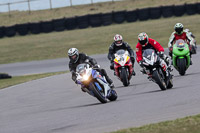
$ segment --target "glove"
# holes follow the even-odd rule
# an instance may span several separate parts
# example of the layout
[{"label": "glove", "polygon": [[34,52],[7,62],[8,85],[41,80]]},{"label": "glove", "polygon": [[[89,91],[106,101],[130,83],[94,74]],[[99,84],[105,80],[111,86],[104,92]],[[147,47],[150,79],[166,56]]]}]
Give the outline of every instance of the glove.
[{"label": "glove", "polygon": [[92,67],[95,69],[101,68],[100,67],[100,65],[96,64]]},{"label": "glove", "polygon": [[143,69],[144,66],[143,62],[145,61],[141,60],[139,63],[139,64]]},{"label": "glove", "polygon": [[171,45],[169,48],[169,52],[172,52],[173,47]]},{"label": "glove", "polygon": [[165,52],[161,51],[158,53],[161,58],[165,57],[164,56],[164,53]]}]

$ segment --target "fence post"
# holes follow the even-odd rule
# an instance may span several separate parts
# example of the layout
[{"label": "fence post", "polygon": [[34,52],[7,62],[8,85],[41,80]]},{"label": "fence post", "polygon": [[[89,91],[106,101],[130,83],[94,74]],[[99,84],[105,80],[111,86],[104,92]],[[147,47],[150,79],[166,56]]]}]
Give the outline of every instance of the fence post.
[{"label": "fence post", "polygon": [[8,3],[8,7],[9,13],[9,17],[11,17],[10,10],[10,3]]},{"label": "fence post", "polygon": [[50,9],[52,9],[52,2],[53,1],[49,0],[50,4]]},{"label": "fence post", "polygon": [[29,14],[31,13],[30,2],[30,0],[28,0],[28,2]]},{"label": "fence post", "polygon": [[72,6],[72,0],[70,0],[70,6]]}]

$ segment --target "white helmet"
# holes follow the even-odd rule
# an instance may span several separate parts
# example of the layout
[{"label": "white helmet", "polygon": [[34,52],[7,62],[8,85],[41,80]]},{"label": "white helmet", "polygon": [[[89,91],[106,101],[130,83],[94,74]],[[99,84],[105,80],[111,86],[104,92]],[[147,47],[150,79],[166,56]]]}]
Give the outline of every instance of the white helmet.
[{"label": "white helmet", "polygon": [[77,48],[70,48],[68,51],[68,55],[70,59],[73,63],[76,63],[78,61],[79,57],[79,52]]},{"label": "white helmet", "polygon": [[121,46],[123,43],[122,39],[123,41],[123,37],[121,35],[117,34],[114,36],[114,41],[116,45],[117,46]]},{"label": "white helmet", "polygon": [[183,27],[184,27],[182,23],[176,23],[174,27],[175,32],[179,35],[183,33]]},{"label": "white helmet", "polygon": [[143,46],[141,47],[145,47],[148,43],[148,35],[144,32],[143,32],[139,34],[138,37],[138,42]]}]

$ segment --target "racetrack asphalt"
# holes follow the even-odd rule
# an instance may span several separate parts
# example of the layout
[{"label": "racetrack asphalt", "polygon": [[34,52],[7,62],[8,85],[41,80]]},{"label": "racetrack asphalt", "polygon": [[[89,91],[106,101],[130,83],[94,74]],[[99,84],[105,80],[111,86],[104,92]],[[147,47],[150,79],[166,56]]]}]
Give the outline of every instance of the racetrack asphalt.
[{"label": "racetrack asphalt", "polygon": [[[102,104],[95,98],[81,91],[80,86],[75,85],[72,81],[70,73],[63,74],[44,78],[10,87],[0,90],[0,133],[101,133],[119,130],[124,128],[141,126],[146,124],[160,122],[160,121],[171,120],[200,113],[200,88],[199,90],[200,82],[200,74],[199,47],[198,49],[198,53],[192,57],[193,64],[186,72],[186,76],[180,76],[176,70],[173,71],[174,77],[174,88],[165,91],[161,91],[158,85],[148,80],[146,75],[141,74],[139,71],[139,65],[135,63],[136,76],[131,79],[131,84],[127,87],[123,87],[122,83],[113,75],[113,71],[109,70],[109,62],[106,57],[106,55],[95,55],[98,62],[108,72],[109,76],[113,79],[118,95],[117,101]],[[65,66],[67,67],[67,62]]]}]

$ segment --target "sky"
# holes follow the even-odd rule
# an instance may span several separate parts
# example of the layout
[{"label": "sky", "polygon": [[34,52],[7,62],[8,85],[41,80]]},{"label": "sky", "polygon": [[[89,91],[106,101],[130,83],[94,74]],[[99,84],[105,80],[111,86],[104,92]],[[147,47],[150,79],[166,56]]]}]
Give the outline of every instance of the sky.
[{"label": "sky", "polygon": [[[93,1],[93,3],[101,2],[112,1],[112,0],[34,0],[30,0],[30,9],[32,10],[36,10],[49,9],[51,4],[52,6],[52,8],[64,7],[69,6],[71,5],[70,1],[72,1],[72,5],[73,5],[89,4]],[[23,11],[29,10],[28,2],[24,2],[29,0],[0,0],[0,12],[7,12],[9,11],[9,7],[7,3],[13,3],[11,4],[10,5],[10,10],[12,11],[16,10]],[[18,2],[23,2],[21,3],[16,3]],[[116,0],[114,0],[114,1],[118,1]]]}]

